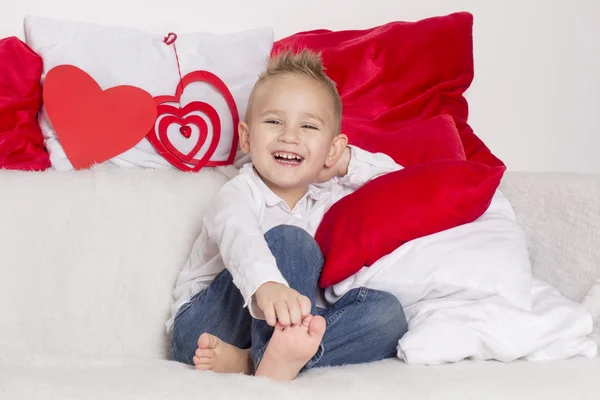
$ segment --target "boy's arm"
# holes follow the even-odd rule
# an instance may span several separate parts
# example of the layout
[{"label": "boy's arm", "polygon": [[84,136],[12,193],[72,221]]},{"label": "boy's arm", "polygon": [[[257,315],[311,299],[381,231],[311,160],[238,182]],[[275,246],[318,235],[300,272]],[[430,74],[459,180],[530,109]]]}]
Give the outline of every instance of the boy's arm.
[{"label": "boy's arm", "polygon": [[203,221],[209,236],[219,247],[223,261],[233,278],[233,282],[240,291],[244,299],[244,307],[248,306],[251,314],[254,318],[264,319],[264,315],[254,299],[257,289],[266,282],[275,282],[288,286],[287,282],[277,267],[276,261],[267,244],[259,222],[259,205],[248,184],[243,177],[236,177],[225,185],[221,190],[205,215]]},{"label": "boy's arm", "polygon": [[403,168],[390,157],[382,153],[372,153],[354,146],[348,146],[346,152],[348,153],[340,159],[339,177],[337,183],[355,190],[359,188],[371,180],[387,173],[397,171]]}]

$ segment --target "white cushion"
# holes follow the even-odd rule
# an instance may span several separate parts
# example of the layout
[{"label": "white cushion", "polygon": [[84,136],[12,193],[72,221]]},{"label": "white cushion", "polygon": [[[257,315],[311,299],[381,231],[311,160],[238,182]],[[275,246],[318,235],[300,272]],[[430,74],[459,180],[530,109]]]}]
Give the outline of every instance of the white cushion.
[{"label": "white cushion", "polygon": [[179,363],[155,360],[114,360],[106,361],[83,357],[59,360],[35,358],[35,354],[30,354],[30,363],[26,365],[0,365],[0,396],[4,399],[105,399],[116,400],[145,399],[149,400],[164,399],[296,399],[432,399],[455,400],[473,399],[502,400],[530,399],[561,400],[569,398],[580,400],[597,399],[600,391],[600,359],[581,359],[548,363],[520,362],[509,364],[494,362],[465,362],[453,365],[425,367],[407,365],[396,359],[368,364],[311,370],[290,383],[277,383],[266,379],[234,374],[219,374],[194,370],[190,367]]},{"label": "white cushion", "polygon": [[193,175],[173,170],[124,169],[101,166],[90,170],[64,173],[55,171],[36,173],[0,171],[0,188],[10,188],[0,195],[0,311],[0,360],[13,360],[40,354],[137,356],[145,358],[166,358],[170,347],[167,341],[165,322],[170,316],[173,285],[201,229],[201,220],[209,202],[227,179],[214,169],[207,169]]},{"label": "white cushion", "polygon": [[[25,20],[26,41],[44,60],[44,76],[53,67],[63,64],[72,64],[82,69],[92,76],[103,89],[119,85],[131,85],[144,89],[153,96],[173,95],[180,79],[173,47],[165,44],[162,39],[169,33],[153,34],[123,27],[107,27],[85,23],[59,21],[35,16],[27,16]],[[216,35],[205,33],[179,34],[175,43],[178,53],[182,76],[197,70],[206,70],[216,75],[226,84],[236,103],[240,118],[244,116],[249,95],[258,75],[264,68],[264,63],[273,46],[273,32],[271,28],[260,28],[232,34]],[[233,119],[223,96],[211,86],[205,83],[195,83],[187,86],[181,98],[182,107],[193,101],[202,101],[211,105],[218,113],[221,121],[221,136],[217,149],[209,161],[222,162],[227,160],[231,151],[234,133]],[[171,167],[170,163],[158,153],[145,137],[132,149],[112,158],[110,162],[122,166]],[[72,166],[62,148],[44,109],[40,116],[40,122],[53,167],[59,170],[71,170]],[[184,153],[188,153],[196,142],[198,132],[194,129],[189,140],[179,133],[178,125],[172,123],[167,132],[174,146]],[[208,137],[212,138],[212,125],[205,114],[199,113],[208,123]],[[209,147],[210,138],[195,158],[200,159]]]},{"label": "white cushion", "polygon": [[596,279],[600,279],[600,207],[600,174],[591,175],[562,173],[508,172],[502,183],[502,191],[509,198],[517,216],[517,220],[525,232],[527,237],[534,275],[555,287],[564,295],[573,300],[580,302],[591,289]]},{"label": "white cushion", "polygon": [[336,285],[326,293],[328,299],[333,300],[352,288],[363,286],[387,291],[396,295],[405,308],[421,300],[442,298],[475,299],[482,298],[492,295],[499,295],[519,308],[531,309],[531,267],[524,233],[517,223],[514,213],[509,202],[501,193],[497,192],[488,210],[474,222],[408,242],[369,267],[363,268],[355,275]]},{"label": "white cushion", "polygon": [[487,211],[476,221],[409,242],[367,268],[333,288],[334,295],[339,295],[351,288],[363,286],[387,291],[397,296],[405,308],[410,331],[399,340],[398,356],[409,363],[430,364],[459,361],[466,358],[511,361],[521,358],[536,360],[555,360],[581,355],[594,358],[597,354],[597,344],[586,336],[593,332],[592,316],[583,306],[565,298],[543,282],[532,279],[526,239],[507,198],[498,190]]}]

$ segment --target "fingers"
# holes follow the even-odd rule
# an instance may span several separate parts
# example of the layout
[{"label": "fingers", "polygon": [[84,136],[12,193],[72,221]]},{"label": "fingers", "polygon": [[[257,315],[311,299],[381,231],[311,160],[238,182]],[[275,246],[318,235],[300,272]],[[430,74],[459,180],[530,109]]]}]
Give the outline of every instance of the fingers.
[{"label": "fingers", "polygon": [[287,305],[289,312],[290,318],[290,322],[292,325],[299,324],[301,320],[301,311],[299,302],[295,299],[292,299],[288,300]]},{"label": "fingers", "polygon": [[302,319],[302,325],[306,327],[308,327],[309,326],[311,321],[312,321],[313,317],[312,315],[308,315],[308,316]]},{"label": "fingers", "polygon": [[311,313],[311,307],[312,305],[310,299],[306,296],[299,296],[298,301],[298,302],[300,306],[301,317],[303,318],[307,316]]},{"label": "fingers", "polygon": [[305,296],[299,295],[297,297],[290,299],[286,301],[287,307],[289,313],[290,325],[296,325],[300,323],[304,317],[310,315],[311,311],[311,302],[309,298]]},{"label": "fingers", "polygon": [[[312,303],[310,299],[306,296],[301,295],[295,290],[288,288],[277,288],[277,292],[269,293],[268,290],[263,298],[264,303],[258,304],[264,314],[265,319],[268,325],[274,327],[278,324],[287,327],[300,324],[303,318],[310,315]],[[267,304],[263,308],[262,304]]]},{"label": "fingers", "polygon": [[288,327],[286,326],[290,326],[290,317],[287,304],[286,302],[279,302],[275,304],[275,309],[277,317],[278,322],[282,325]]},{"label": "fingers", "polygon": [[276,311],[272,303],[263,309],[264,316],[265,314],[265,319],[268,325],[273,327],[276,325],[277,321],[276,315]]}]

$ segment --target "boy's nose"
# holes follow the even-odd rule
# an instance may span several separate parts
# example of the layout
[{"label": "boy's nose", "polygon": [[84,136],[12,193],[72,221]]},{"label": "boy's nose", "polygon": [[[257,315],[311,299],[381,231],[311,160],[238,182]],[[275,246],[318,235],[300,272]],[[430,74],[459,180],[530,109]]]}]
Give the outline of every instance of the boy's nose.
[{"label": "boy's nose", "polygon": [[292,127],[285,127],[282,132],[279,139],[285,142],[297,142],[299,137],[297,129],[296,129]]}]

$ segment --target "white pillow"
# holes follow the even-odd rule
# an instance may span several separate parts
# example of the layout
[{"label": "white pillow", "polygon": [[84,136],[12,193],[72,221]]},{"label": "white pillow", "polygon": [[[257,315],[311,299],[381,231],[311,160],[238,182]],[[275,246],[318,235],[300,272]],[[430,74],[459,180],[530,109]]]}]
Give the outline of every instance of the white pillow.
[{"label": "white pillow", "polygon": [[[154,34],[123,27],[106,27],[85,23],[60,21],[34,16],[26,16],[25,21],[26,42],[44,59],[44,70],[42,81],[49,69],[62,64],[72,64],[82,69],[92,76],[103,89],[119,85],[131,85],[144,89],[153,96],[173,95],[180,79],[173,46],[165,44],[162,39],[169,33]],[[175,43],[179,57],[182,76],[197,70],[206,70],[218,76],[227,86],[235,101],[240,118],[244,116],[249,95],[258,75],[262,71],[273,44],[273,32],[271,28],[261,28],[232,34],[220,35],[205,33],[178,34]],[[205,83],[194,83],[186,87],[181,98],[182,107],[193,101],[202,101],[211,105],[218,113],[221,121],[221,135],[217,149],[210,160],[212,165],[224,164],[230,156],[234,132],[231,114],[223,96],[211,86]],[[120,166],[173,167],[154,148],[145,137],[135,147],[108,161]],[[58,140],[47,115],[43,108],[39,120],[53,167],[59,170],[69,170],[73,169]],[[173,124],[168,127],[168,135],[174,146],[184,154],[189,152],[197,140],[198,131],[193,128],[189,139],[180,134],[178,125]],[[208,124],[208,140],[195,158],[200,159],[208,148],[213,131],[212,126],[206,115],[200,114]]]},{"label": "white pillow", "polygon": [[356,274],[328,289],[325,294],[328,301],[335,301],[350,289],[364,286],[389,292],[397,296],[403,305],[407,307],[421,300],[440,299],[476,299],[497,295],[505,299],[511,304],[522,309],[530,310],[532,306],[531,291],[531,268],[525,235],[517,222],[511,205],[501,192],[497,191],[488,210],[476,221],[406,243],[371,266],[363,268]]}]

